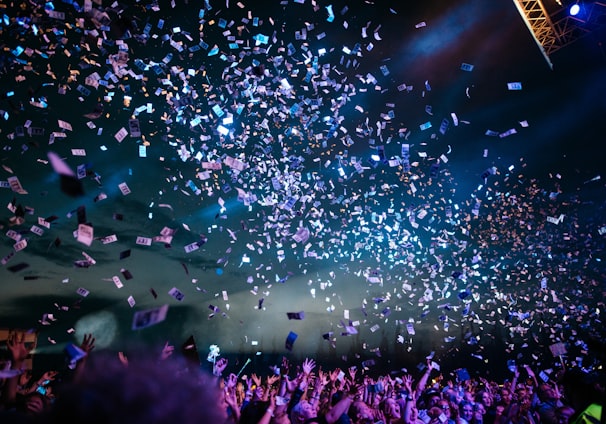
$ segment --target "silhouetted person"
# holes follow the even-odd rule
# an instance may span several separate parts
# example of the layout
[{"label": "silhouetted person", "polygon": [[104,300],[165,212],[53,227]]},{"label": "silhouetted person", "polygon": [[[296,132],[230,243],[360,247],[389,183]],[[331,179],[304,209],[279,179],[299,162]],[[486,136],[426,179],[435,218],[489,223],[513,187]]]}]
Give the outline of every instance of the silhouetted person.
[{"label": "silhouetted person", "polygon": [[153,424],[223,423],[225,419],[219,407],[219,390],[212,378],[196,370],[188,369],[186,362],[178,358],[166,361],[158,361],[156,357],[150,358],[140,358],[125,365],[116,358],[101,354],[90,359],[83,374],[74,382],[63,386],[45,422],[60,424],[82,422],[93,424],[127,423],[132,424]]}]

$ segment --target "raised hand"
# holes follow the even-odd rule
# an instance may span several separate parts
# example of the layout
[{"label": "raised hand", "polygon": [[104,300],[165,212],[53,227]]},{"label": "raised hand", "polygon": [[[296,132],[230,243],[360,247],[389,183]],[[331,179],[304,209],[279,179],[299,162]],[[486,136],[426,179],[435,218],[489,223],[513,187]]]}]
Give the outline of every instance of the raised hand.
[{"label": "raised hand", "polygon": [[94,349],[95,345],[95,339],[92,334],[85,334],[83,338],[83,340],[80,346],[81,349],[88,354]]},{"label": "raised hand", "polygon": [[338,376],[341,371],[339,368],[337,368],[329,373],[329,378],[332,383],[333,383],[337,380]]},{"label": "raised hand", "polygon": [[40,378],[39,380],[42,381],[47,381],[45,380],[53,381],[58,374],[58,371],[46,371]]},{"label": "raised hand", "polygon": [[267,376],[266,381],[267,386],[270,387],[277,381],[278,381],[280,377],[279,376],[274,374],[275,375],[271,375]]},{"label": "raised hand", "polygon": [[20,367],[25,360],[29,354],[29,352],[25,345],[24,338],[25,340],[25,333],[12,333],[7,342],[7,346],[12,358],[13,369],[16,365]]},{"label": "raised hand", "polygon": [[331,375],[327,372],[325,372],[319,371],[318,376],[321,381],[323,386],[325,386],[331,381],[330,376]]},{"label": "raised hand", "polygon": [[252,373],[251,376],[251,378],[256,386],[259,387],[261,386],[261,378],[254,373]]},{"label": "raised hand", "polygon": [[531,378],[535,377],[535,374],[531,367],[528,365],[524,365],[524,367],[527,373]]},{"label": "raised hand", "polygon": [[[20,374],[19,373],[18,385],[23,387],[28,386],[29,383],[32,378],[32,374],[31,370],[25,370],[25,371]],[[4,371],[8,370],[10,366],[10,364],[6,363],[3,370]]]},{"label": "raised hand", "polygon": [[329,381],[329,377],[328,374],[320,370],[318,373],[318,377],[315,382],[315,387],[320,389],[319,390],[321,391],[323,387],[327,385]]},{"label": "raised hand", "polygon": [[119,360],[124,366],[128,366],[128,359],[126,355],[122,352],[120,352],[122,351],[118,352],[118,356]]},{"label": "raised hand", "polygon": [[360,384],[350,383],[347,392],[350,395],[355,397],[358,396],[362,396],[365,387],[364,384]]},{"label": "raised hand", "polygon": [[303,363],[302,366],[303,372],[307,377],[315,367],[315,363],[313,359],[306,358]]},{"label": "raised hand", "polygon": [[216,361],[214,367],[214,371],[215,375],[221,375],[227,366],[229,361],[225,358],[220,358],[220,359]]},{"label": "raised hand", "polygon": [[168,344],[170,343],[167,341],[164,346],[162,350],[160,358],[161,360],[165,360],[173,354],[174,350],[174,346]]},{"label": "raised hand", "polygon": [[402,382],[403,380],[402,384],[409,394],[412,394],[412,389],[413,379],[411,375],[408,374],[404,376],[403,375]]},{"label": "raised hand", "polygon": [[237,375],[233,373],[231,373],[228,377],[227,381],[226,382],[226,386],[231,389],[236,387],[237,383]]}]

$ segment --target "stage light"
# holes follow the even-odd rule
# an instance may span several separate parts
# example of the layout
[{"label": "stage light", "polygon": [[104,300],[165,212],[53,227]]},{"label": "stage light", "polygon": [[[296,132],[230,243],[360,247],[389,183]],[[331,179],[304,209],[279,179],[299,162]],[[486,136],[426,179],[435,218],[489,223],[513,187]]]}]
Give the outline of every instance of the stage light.
[{"label": "stage light", "polygon": [[580,6],[577,2],[571,6],[569,10],[569,14],[572,16],[576,16],[579,14],[580,10]]},{"label": "stage light", "polygon": [[98,348],[105,348],[110,346],[114,340],[118,332],[118,321],[114,314],[108,311],[100,311],[84,316],[77,321],[75,325],[75,338],[80,344],[85,334],[92,334],[95,338],[95,346]]}]

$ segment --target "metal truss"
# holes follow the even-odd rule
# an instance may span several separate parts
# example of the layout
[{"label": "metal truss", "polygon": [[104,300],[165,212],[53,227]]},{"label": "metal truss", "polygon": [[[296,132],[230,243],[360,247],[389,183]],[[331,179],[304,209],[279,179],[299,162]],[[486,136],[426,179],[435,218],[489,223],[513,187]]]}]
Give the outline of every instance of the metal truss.
[{"label": "metal truss", "polygon": [[513,0],[520,14],[524,20],[551,69],[553,65],[549,57],[558,50],[569,45],[584,36],[591,33],[606,23],[606,3],[599,1],[581,1],[582,8],[580,14],[574,17],[569,15],[567,8],[562,8],[554,13],[550,14],[545,7],[542,0]]}]

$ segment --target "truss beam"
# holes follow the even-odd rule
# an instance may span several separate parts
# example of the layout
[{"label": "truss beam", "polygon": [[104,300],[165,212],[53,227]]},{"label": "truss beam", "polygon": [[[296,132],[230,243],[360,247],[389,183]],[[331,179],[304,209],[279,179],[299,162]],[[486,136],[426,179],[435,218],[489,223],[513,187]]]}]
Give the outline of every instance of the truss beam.
[{"label": "truss beam", "polygon": [[541,0],[513,0],[517,8],[549,66],[553,69],[553,65],[550,58],[553,53],[562,48],[567,46],[582,37],[596,30],[606,22],[606,3],[599,1],[586,1],[582,3],[581,13],[575,17],[569,15],[567,9],[563,8],[559,11],[550,15]]}]

